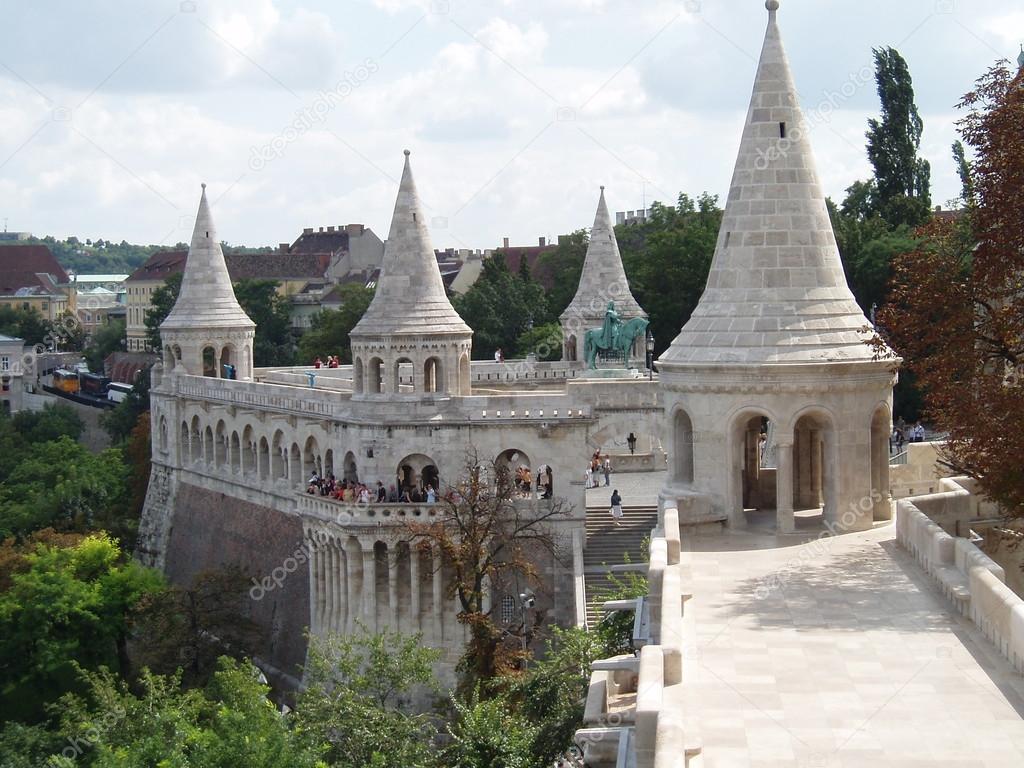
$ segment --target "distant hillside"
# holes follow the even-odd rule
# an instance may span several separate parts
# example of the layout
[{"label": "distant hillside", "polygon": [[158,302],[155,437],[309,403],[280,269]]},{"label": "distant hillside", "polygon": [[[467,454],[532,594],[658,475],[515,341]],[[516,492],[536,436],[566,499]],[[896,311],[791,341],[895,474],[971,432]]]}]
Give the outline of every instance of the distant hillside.
[{"label": "distant hillside", "polygon": [[[61,265],[67,270],[82,274],[129,274],[148,259],[155,252],[165,250],[182,250],[188,247],[187,243],[156,245],[137,245],[123,240],[119,243],[98,239],[94,241],[88,239],[83,242],[74,236],[59,241],[50,235],[42,238],[32,238],[20,242],[26,244],[46,244]],[[262,247],[232,246],[222,242],[225,253],[267,253],[274,249],[268,246]]]}]

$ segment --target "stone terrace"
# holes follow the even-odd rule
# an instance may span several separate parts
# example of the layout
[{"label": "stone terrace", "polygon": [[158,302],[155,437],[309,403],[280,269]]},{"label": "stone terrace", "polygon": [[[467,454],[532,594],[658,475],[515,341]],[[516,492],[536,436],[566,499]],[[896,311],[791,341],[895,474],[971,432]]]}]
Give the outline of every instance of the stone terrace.
[{"label": "stone terrace", "polygon": [[686,604],[688,633],[684,651],[687,733],[700,733],[705,768],[744,766],[820,768],[900,768],[921,767],[992,768],[1024,765],[1024,680],[968,620],[961,617],[911,556],[896,545],[894,525],[887,524],[874,530],[821,541],[738,532],[683,538],[684,591],[694,595]]}]

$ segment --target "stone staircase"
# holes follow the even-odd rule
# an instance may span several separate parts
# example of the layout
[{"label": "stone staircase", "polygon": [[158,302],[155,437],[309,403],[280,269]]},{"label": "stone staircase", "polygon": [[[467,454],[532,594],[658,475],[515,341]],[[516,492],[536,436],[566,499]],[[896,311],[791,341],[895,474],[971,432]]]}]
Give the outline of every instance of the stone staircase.
[{"label": "stone staircase", "polygon": [[[615,526],[607,507],[588,507],[587,512],[584,551],[584,579],[587,604],[587,622],[589,627],[594,627],[601,616],[600,606],[606,598],[602,596],[614,585],[608,575],[616,565],[614,572],[632,570],[641,573],[646,573],[648,562],[643,542],[650,537],[652,529],[657,525],[657,506],[625,506],[620,526]],[[633,568],[623,568],[627,560]],[[625,574],[619,573],[620,578]]]}]

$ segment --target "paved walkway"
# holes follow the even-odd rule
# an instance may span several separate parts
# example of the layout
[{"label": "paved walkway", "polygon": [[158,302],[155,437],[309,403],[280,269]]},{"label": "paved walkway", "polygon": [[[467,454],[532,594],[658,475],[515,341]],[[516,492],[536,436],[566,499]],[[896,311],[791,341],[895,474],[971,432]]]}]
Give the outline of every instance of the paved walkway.
[{"label": "paved walkway", "polygon": [[762,766],[766,768],[932,768],[1006,768],[1024,766],[1024,681],[971,624],[958,616],[916,563],[896,545],[892,524],[874,530],[820,541],[741,531],[686,539],[684,590],[694,595],[687,603],[686,680],[689,718],[703,737],[705,767]]},{"label": "paved walkway", "polygon": [[663,471],[641,473],[613,472],[610,477],[610,486],[605,487],[603,474],[599,477],[601,486],[586,490],[588,507],[609,507],[612,489],[618,489],[625,506],[656,506],[658,502],[658,493],[664,487],[668,472]]}]

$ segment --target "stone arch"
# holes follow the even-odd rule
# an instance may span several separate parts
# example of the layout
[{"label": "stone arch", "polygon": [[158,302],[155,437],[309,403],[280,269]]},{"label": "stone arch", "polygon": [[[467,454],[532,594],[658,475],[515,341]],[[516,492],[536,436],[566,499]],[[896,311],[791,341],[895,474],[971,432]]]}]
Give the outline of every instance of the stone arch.
[{"label": "stone arch", "polygon": [[352,380],[353,384],[353,390],[354,394],[360,394],[364,392],[364,373],[362,357],[357,355],[353,363],[353,376]]},{"label": "stone arch", "polygon": [[219,469],[227,467],[227,451],[229,438],[225,421],[221,418],[217,423],[215,432],[214,447],[214,466]]},{"label": "stone arch", "polygon": [[400,490],[410,490],[415,487],[425,489],[429,483],[437,491],[439,482],[439,473],[435,461],[429,456],[418,453],[406,456],[398,464],[396,471],[397,484]]},{"label": "stone arch", "polygon": [[577,362],[577,338],[575,334],[571,334],[566,338],[564,346],[564,360],[571,362]]},{"label": "stone arch", "polygon": [[343,460],[343,480],[347,482],[358,482],[358,470],[355,456],[352,451],[347,451]]},{"label": "stone arch", "polygon": [[302,458],[300,449],[297,443],[292,442],[289,453],[288,470],[288,478],[293,485],[303,485],[307,477],[302,477]]},{"label": "stone arch", "polygon": [[778,503],[779,526],[781,530],[793,530],[796,522],[794,516],[799,512],[803,517],[823,515],[826,520],[836,520],[839,494],[839,462],[836,418],[830,410],[821,405],[809,405],[793,414],[787,434],[791,439],[791,447],[787,451],[781,441],[778,465],[779,482]]},{"label": "stone arch", "polygon": [[180,434],[178,452],[181,464],[184,465],[188,459],[190,454],[190,439],[189,426],[187,421],[183,420],[180,425]]},{"label": "stone arch", "polygon": [[774,459],[770,454],[774,447],[774,437],[778,422],[771,410],[761,407],[748,405],[734,410],[728,419],[727,450],[729,477],[727,505],[730,522],[735,526],[745,525],[747,509],[753,512],[775,510],[776,506]]},{"label": "stone arch", "polygon": [[373,356],[370,360],[367,366],[366,375],[366,391],[372,394],[380,394],[384,392],[384,365],[382,359],[377,356]]},{"label": "stone arch", "polygon": [[182,361],[182,352],[181,347],[177,344],[173,344],[172,348],[175,366]]},{"label": "stone arch", "polygon": [[164,346],[163,363],[165,368],[169,373],[173,370],[176,362],[174,352],[169,344]]},{"label": "stone arch", "polygon": [[[532,465],[529,455],[519,449],[512,448],[504,450],[494,459],[494,467],[497,483],[501,486],[508,483],[520,493],[529,494],[533,489]],[[520,474],[524,472],[529,474],[524,477]]]},{"label": "stone arch", "polygon": [[246,425],[243,430],[242,437],[240,459],[240,467],[243,475],[258,475],[258,445],[252,425]]},{"label": "stone arch", "polygon": [[442,363],[440,358],[436,356],[430,356],[424,361],[423,370],[423,391],[427,393],[443,393],[446,389],[444,381],[444,373]]},{"label": "stone arch", "polygon": [[270,470],[270,448],[266,436],[261,436],[259,440],[257,458],[257,475],[261,481],[268,479]]},{"label": "stone arch", "polygon": [[393,372],[394,392],[399,393],[402,391],[400,378],[401,366],[405,364],[413,366],[413,374],[410,383],[410,391],[415,391],[415,367],[412,360],[406,356],[400,356],[393,362]]},{"label": "stone arch", "polygon": [[303,482],[307,481],[315,471],[318,476],[322,476],[322,461],[318,442],[314,436],[309,435],[304,444],[302,458],[302,478]]},{"label": "stone arch", "polygon": [[327,449],[323,455],[322,468],[324,477],[335,477],[334,454],[333,449]]},{"label": "stone arch", "polygon": [[692,419],[683,407],[677,407],[672,417],[672,445],[673,449],[671,461],[672,481],[677,484],[692,486],[694,479],[694,439]]},{"label": "stone arch", "polygon": [[890,438],[892,431],[892,420],[888,405],[882,402],[875,409],[871,419],[870,430],[871,496],[874,520],[889,520],[892,516],[889,470],[890,454]]},{"label": "stone arch", "polygon": [[241,472],[241,442],[239,434],[236,430],[232,430],[230,437],[230,470],[233,474],[237,474]]},{"label": "stone arch", "polygon": [[[226,343],[221,348],[217,375],[221,378],[234,378],[237,374],[238,363],[235,346],[231,343]],[[235,374],[229,377],[228,371],[224,366],[231,366],[231,371]]]},{"label": "stone arch", "polygon": [[287,447],[283,432],[280,430],[276,430],[272,438],[271,451],[271,463],[270,468],[271,478],[275,480],[287,479]]},{"label": "stone arch", "polygon": [[167,420],[165,416],[161,415],[159,422],[159,447],[162,452],[166,453],[168,449],[168,433]]},{"label": "stone arch", "polygon": [[203,346],[201,354],[202,371],[202,375],[206,377],[218,377],[217,364],[217,357],[214,345],[208,345]]},{"label": "stone arch", "polygon": [[472,385],[472,381],[471,366],[469,354],[464,352],[459,359],[459,388],[460,394],[467,395],[471,395]]},{"label": "stone arch", "polygon": [[214,463],[214,453],[215,447],[213,431],[211,426],[207,425],[204,430],[203,447],[203,458],[204,462],[208,467],[212,468]]},{"label": "stone arch", "polygon": [[193,464],[198,463],[202,458],[202,428],[198,415],[193,415],[190,421],[190,459]]}]

